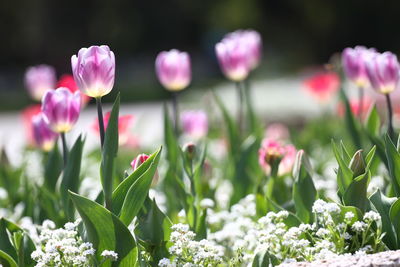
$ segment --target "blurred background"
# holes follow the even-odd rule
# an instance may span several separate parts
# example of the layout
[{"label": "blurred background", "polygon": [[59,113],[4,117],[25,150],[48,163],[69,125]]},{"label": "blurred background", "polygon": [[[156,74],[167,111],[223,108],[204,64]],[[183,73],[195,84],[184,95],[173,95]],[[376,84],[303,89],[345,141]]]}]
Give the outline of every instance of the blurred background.
[{"label": "blurred background", "polygon": [[342,51],[347,46],[363,45],[376,48],[381,51],[389,50],[399,53],[400,43],[400,36],[397,32],[397,25],[400,25],[400,1],[396,0],[303,0],[203,0],[199,1],[177,0],[149,0],[143,1],[121,0],[112,1],[102,0],[73,0],[65,1],[43,0],[19,0],[15,1],[2,1],[0,8],[0,32],[3,37],[0,45],[0,110],[18,110],[31,102],[23,83],[23,74],[28,66],[45,63],[56,67],[58,77],[65,73],[71,73],[70,59],[80,48],[96,44],[108,44],[115,53],[117,65],[115,90],[103,100],[112,101],[117,91],[121,91],[125,102],[158,100],[168,97],[168,93],[158,84],[154,72],[154,61],[158,52],[175,48],[189,52],[192,58],[193,70],[193,80],[190,90],[208,89],[223,79],[214,54],[214,45],[228,32],[238,29],[252,28],[262,33],[264,45],[264,57],[261,66],[254,75],[253,79],[264,79],[295,75],[303,71],[309,66],[319,65],[327,62],[333,53]]}]

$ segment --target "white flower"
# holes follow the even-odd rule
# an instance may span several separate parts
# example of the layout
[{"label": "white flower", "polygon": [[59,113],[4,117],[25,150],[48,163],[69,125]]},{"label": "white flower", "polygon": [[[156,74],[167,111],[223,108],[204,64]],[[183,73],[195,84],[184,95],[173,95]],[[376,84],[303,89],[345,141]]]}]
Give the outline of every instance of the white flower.
[{"label": "white flower", "polygon": [[359,221],[358,221],[354,222],[354,223],[351,228],[352,228],[353,231],[358,232],[362,232],[366,230],[367,226],[367,224],[363,222]]},{"label": "white flower", "polygon": [[204,209],[209,208],[213,208],[215,204],[213,200],[208,198],[206,198],[200,201],[200,207]]},{"label": "white flower", "polygon": [[373,221],[377,222],[381,220],[381,216],[377,213],[373,211],[368,211],[370,212],[365,213],[364,218],[363,216],[364,221],[369,222],[373,222]]},{"label": "white flower", "polygon": [[112,261],[117,261],[118,257],[118,254],[116,252],[109,250],[104,250],[101,254],[102,257],[109,259]]},{"label": "white flower", "polygon": [[349,211],[350,212],[346,212],[345,215],[345,219],[350,221],[351,220],[354,218],[355,214],[353,212]]}]

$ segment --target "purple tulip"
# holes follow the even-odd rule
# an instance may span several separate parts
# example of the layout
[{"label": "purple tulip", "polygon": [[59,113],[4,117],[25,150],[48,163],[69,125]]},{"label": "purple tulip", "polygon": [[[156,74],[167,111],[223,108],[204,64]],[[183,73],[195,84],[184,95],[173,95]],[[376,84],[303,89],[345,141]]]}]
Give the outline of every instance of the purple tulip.
[{"label": "purple tulip", "polygon": [[244,80],[248,75],[252,67],[250,63],[249,51],[246,43],[242,41],[240,34],[231,34],[226,37],[220,42],[216,44],[215,49],[216,53],[221,69],[226,76],[233,81],[238,82]]},{"label": "purple tulip", "polygon": [[54,146],[58,137],[58,134],[52,131],[49,127],[44,118],[42,113],[39,113],[32,118],[32,123],[34,142],[35,140],[36,145],[45,151],[50,151]]},{"label": "purple tulip", "polygon": [[342,57],[342,62],[345,73],[349,79],[353,82],[360,88],[366,88],[370,86],[369,78],[368,77],[366,67],[366,60],[370,57],[375,53],[376,53],[375,49],[368,49],[363,46],[357,46],[354,48],[347,48],[343,50]]},{"label": "purple tulip", "polygon": [[181,114],[181,121],[183,132],[188,135],[194,138],[201,138],[207,135],[208,129],[208,121],[207,114],[203,111],[198,110],[200,111],[186,111]]},{"label": "purple tulip", "polygon": [[81,91],[88,96],[95,98],[99,98],[110,93],[114,85],[115,71],[115,56],[108,46],[103,45],[101,46],[92,46],[88,48],[81,48],[78,53],[78,56],[74,55],[71,58],[71,62],[74,79]]},{"label": "purple tulip", "polygon": [[227,34],[225,38],[238,38],[240,42],[244,43],[243,44],[246,48],[248,54],[247,57],[251,70],[255,69],[259,64],[261,59],[262,53],[262,41],[261,36],[257,31],[251,30],[237,30],[237,31]]},{"label": "purple tulip", "polygon": [[39,65],[37,66],[29,67],[25,74],[25,84],[30,94],[34,100],[41,101],[42,97],[46,91],[51,89],[55,89],[56,85],[56,73],[54,68],[50,66],[46,65]]},{"label": "purple tulip", "polygon": [[72,93],[66,88],[61,87],[55,90],[51,90],[47,91],[43,98],[42,103],[42,111],[46,122],[50,127],[54,131],[58,133],[64,133],[70,131],[76,122],[79,116],[81,105],[81,95],[79,91]]},{"label": "purple tulip", "polygon": [[389,94],[397,88],[399,81],[399,74],[400,66],[398,61],[397,56],[390,52],[384,52],[383,54],[376,53],[368,57],[366,61],[366,67],[369,80],[373,88],[377,91],[383,94]]},{"label": "purple tulip", "polygon": [[164,51],[159,53],[156,59],[155,66],[158,79],[163,86],[167,89],[171,91],[179,91],[184,89],[188,86],[191,81],[191,64],[189,55],[187,52],[183,52],[173,49],[169,51]]}]

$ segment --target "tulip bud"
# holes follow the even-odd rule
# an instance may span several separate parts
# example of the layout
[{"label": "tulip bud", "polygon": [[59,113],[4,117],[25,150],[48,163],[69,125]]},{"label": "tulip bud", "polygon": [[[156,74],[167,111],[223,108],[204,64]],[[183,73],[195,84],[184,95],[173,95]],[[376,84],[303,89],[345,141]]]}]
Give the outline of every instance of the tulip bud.
[{"label": "tulip bud", "polygon": [[104,45],[100,46],[92,46],[88,48],[81,48],[79,51],[77,56],[73,55],[71,58],[71,62],[73,74],[75,81],[82,92],[87,95],[94,98],[98,98],[108,94],[113,89],[115,74],[115,56],[108,46]]},{"label": "tulip bud", "polygon": [[184,111],[181,115],[181,121],[183,132],[189,136],[194,137],[192,138],[198,139],[203,137],[207,135],[208,129],[208,121],[207,114],[203,111],[198,110],[200,111]]},{"label": "tulip bud", "polygon": [[195,144],[190,142],[190,143],[185,144],[183,148],[184,154],[189,161],[192,161],[194,159],[196,152],[196,146]]},{"label": "tulip bud", "polygon": [[131,167],[132,165],[133,170],[135,170],[149,158],[149,156],[145,154],[142,154],[138,155],[131,163]]},{"label": "tulip bud", "polygon": [[44,120],[42,112],[41,114],[36,115],[32,118],[32,122],[33,134],[34,140],[36,145],[45,151],[50,151],[54,146],[58,137],[58,134],[52,131]]},{"label": "tulip bud", "polygon": [[64,133],[70,131],[76,122],[79,116],[81,105],[81,97],[80,92],[71,93],[67,88],[62,87],[55,90],[51,90],[47,91],[43,98],[42,103],[42,111],[46,122],[52,130],[58,133]]},{"label": "tulip bud", "polygon": [[360,175],[365,173],[366,164],[362,154],[362,150],[358,150],[354,155],[351,160],[349,164],[349,168],[353,171],[353,176],[356,177]]},{"label": "tulip bud", "polygon": [[191,63],[188,53],[173,49],[169,51],[164,51],[159,53],[156,59],[155,66],[158,79],[163,86],[167,89],[171,91],[179,91],[185,89],[189,84],[191,80]]},{"label": "tulip bud", "polygon": [[343,50],[342,57],[342,64],[346,75],[348,79],[355,83],[359,88],[365,88],[370,86],[366,68],[366,60],[372,55],[377,52],[373,49],[368,49],[362,46],[357,46],[354,48],[347,48]]},{"label": "tulip bud", "polygon": [[377,53],[368,57],[366,61],[366,67],[369,80],[373,88],[380,93],[384,94],[388,94],[392,92],[397,88],[399,81],[399,76],[400,66],[398,61],[397,56],[390,52],[386,52],[381,54]]},{"label": "tulip bud", "polygon": [[41,101],[42,97],[47,90],[55,89],[56,85],[56,73],[53,67],[46,65],[37,65],[39,66],[29,67],[25,74],[25,84],[31,96],[34,100]]},{"label": "tulip bud", "polygon": [[251,67],[248,55],[248,50],[244,42],[243,42],[238,38],[234,35],[235,36],[228,36],[220,42],[216,44],[215,49],[216,53],[219,63],[221,69],[227,78],[233,81],[238,82],[246,79],[251,69]]}]

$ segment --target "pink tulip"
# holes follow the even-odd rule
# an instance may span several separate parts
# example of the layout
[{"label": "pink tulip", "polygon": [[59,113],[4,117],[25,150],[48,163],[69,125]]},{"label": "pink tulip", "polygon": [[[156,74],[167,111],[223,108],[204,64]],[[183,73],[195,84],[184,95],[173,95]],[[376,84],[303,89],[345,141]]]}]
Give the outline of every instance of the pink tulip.
[{"label": "pink tulip", "polygon": [[369,78],[368,77],[366,67],[366,62],[369,57],[376,53],[375,49],[368,49],[362,46],[357,46],[354,48],[347,48],[343,50],[342,57],[342,64],[346,75],[348,79],[355,83],[359,88],[366,88],[370,86]]},{"label": "pink tulip", "polygon": [[315,75],[308,79],[303,82],[303,86],[304,90],[321,102],[325,102],[329,101],[332,97],[339,89],[340,84],[340,80],[337,74],[333,72],[328,72],[324,73],[320,73]]},{"label": "pink tulip", "polygon": [[49,90],[55,89],[56,85],[56,73],[54,68],[50,66],[46,65],[39,65],[37,66],[29,67],[25,74],[25,84],[32,98],[37,101],[40,101],[45,92]]},{"label": "pink tulip", "polygon": [[143,154],[138,155],[131,163],[131,167],[132,165],[133,170],[135,170],[149,158],[149,155]]},{"label": "pink tulip", "polygon": [[33,135],[35,143],[40,148],[45,151],[50,151],[54,146],[58,137],[58,134],[52,131],[49,127],[44,118],[42,113],[39,113],[32,118]]},{"label": "pink tulip", "polygon": [[75,81],[81,91],[89,97],[98,98],[108,94],[113,88],[115,76],[115,56],[108,46],[104,45],[100,46],[92,46],[88,48],[81,48],[78,53],[78,55],[72,55],[71,60],[72,70]]},{"label": "pink tulip", "polygon": [[167,89],[171,91],[179,91],[184,89],[188,86],[191,81],[191,64],[189,55],[187,52],[183,52],[173,49],[169,51],[164,51],[159,53],[156,59],[155,66],[158,79],[163,86]]},{"label": "pink tulip", "polygon": [[259,150],[259,163],[262,168],[266,174],[270,174],[271,170],[271,165],[277,160],[281,160],[278,168],[278,175],[281,176],[291,172],[294,164],[296,154],[296,150],[294,146],[289,144],[290,145],[285,145],[278,141],[273,139],[265,138],[262,142],[261,148]]},{"label": "pink tulip", "polygon": [[[353,98],[349,100],[350,108],[355,117],[360,117],[364,120],[367,116],[374,102],[370,97],[366,96],[365,95],[362,102],[362,106],[361,108],[360,102],[358,98],[357,99]],[[343,104],[344,103],[339,103],[337,109],[338,114],[340,117],[344,117],[345,113],[345,108]]]},{"label": "pink tulip", "polygon": [[42,103],[42,111],[44,116],[44,120],[48,123],[50,127],[54,132],[61,133],[69,132],[72,128],[76,122],[79,116],[81,107],[81,97],[80,92],[71,93],[67,88],[62,87],[55,90],[50,90],[46,92],[43,98]]},{"label": "pink tulip", "polygon": [[198,139],[206,136],[208,131],[208,121],[207,114],[203,111],[200,110],[196,111],[184,111],[181,115],[181,121],[183,132],[189,136]]}]

